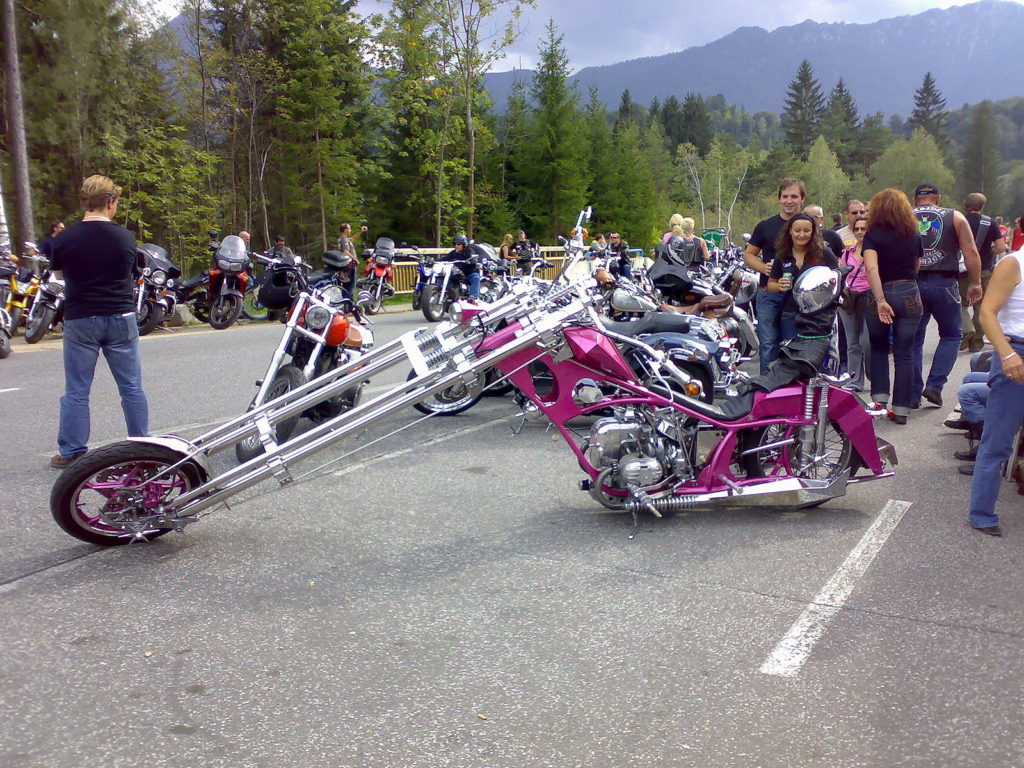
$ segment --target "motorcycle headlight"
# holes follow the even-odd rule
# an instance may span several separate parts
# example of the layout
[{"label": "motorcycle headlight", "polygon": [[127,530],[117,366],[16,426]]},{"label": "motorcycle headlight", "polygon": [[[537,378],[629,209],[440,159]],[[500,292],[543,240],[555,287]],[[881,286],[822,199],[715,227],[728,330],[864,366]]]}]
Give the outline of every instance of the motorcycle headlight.
[{"label": "motorcycle headlight", "polygon": [[217,264],[220,269],[227,271],[232,271],[235,265],[232,261],[221,259],[217,259]]},{"label": "motorcycle headlight", "polygon": [[333,317],[333,313],[324,307],[314,306],[307,310],[305,316],[305,325],[312,330],[321,330],[326,327]]},{"label": "motorcycle headlight", "polygon": [[152,272],[150,276],[153,282],[157,285],[161,285],[165,283],[166,279],[166,272],[158,269]]}]

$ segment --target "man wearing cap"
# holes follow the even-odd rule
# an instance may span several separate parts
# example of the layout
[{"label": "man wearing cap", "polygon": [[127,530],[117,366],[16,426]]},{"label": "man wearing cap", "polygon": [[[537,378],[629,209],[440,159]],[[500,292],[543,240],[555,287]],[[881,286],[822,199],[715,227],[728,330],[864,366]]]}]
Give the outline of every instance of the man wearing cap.
[{"label": "man wearing cap", "polygon": [[[968,222],[964,215],[950,208],[940,207],[941,195],[936,185],[925,183],[915,189],[914,204],[924,251],[918,274],[918,284],[923,310],[913,349],[914,376],[911,404],[919,404],[922,397],[937,406],[942,406],[942,390],[956,359],[962,335],[959,285],[959,255],[963,253],[968,279],[967,302],[972,305],[980,301],[982,294],[980,257]],[[928,378],[924,380],[923,351],[928,323],[934,316],[940,333]]]}]

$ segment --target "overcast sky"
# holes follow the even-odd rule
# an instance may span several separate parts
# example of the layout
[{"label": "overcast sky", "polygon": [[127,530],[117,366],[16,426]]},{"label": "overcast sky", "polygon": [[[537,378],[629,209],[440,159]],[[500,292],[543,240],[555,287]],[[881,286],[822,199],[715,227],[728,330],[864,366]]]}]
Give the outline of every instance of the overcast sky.
[{"label": "overcast sky", "polygon": [[[769,0],[537,0],[536,9],[526,11],[521,19],[519,39],[493,69],[532,68],[536,65],[538,41],[543,37],[548,20],[552,17],[564,38],[572,69],[679,51],[711,42],[742,26],[758,26],[769,30],[805,21],[867,23],[890,17],[914,14],[930,9],[970,4],[965,0],[804,0],[782,4]],[[389,9],[391,3],[381,0],[359,0],[357,10],[367,14]],[[177,13],[178,0],[155,0],[156,7],[170,15]],[[1024,0],[1011,0],[1023,5]]]}]

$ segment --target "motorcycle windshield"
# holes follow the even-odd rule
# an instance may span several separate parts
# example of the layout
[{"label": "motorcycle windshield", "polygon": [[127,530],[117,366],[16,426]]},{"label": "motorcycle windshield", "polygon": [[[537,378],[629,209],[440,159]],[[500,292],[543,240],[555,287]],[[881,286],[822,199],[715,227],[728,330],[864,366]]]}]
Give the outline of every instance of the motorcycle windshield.
[{"label": "motorcycle windshield", "polygon": [[375,242],[375,251],[394,251],[395,245],[393,239],[386,237],[381,237]]},{"label": "motorcycle windshield", "polygon": [[154,244],[146,243],[139,249],[144,253],[145,265],[152,270],[162,270],[171,278],[176,278],[180,276],[180,270],[171,260],[167,251],[163,248]]},{"label": "motorcycle windshield", "polygon": [[248,263],[247,249],[243,240],[236,235],[230,235],[224,238],[217,250],[215,257],[218,266],[229,271],[241,271]]}]

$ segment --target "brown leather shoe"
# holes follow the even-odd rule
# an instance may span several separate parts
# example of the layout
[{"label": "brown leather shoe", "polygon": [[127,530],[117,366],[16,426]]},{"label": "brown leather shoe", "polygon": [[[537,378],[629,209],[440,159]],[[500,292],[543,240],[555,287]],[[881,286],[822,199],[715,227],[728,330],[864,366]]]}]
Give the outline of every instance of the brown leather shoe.
[{"label": "brown leather shoe", "polygon": [[972,526],[973,530],[992,536],[999,537],[1003,536],[1000,526],[997,525],[993,526],[982,527]]},{"label": "brown leather shoe", "polygon": [[59,453],[53,456],[50,461],[50,465],[55,468],[59,468],[61,469],[65,468],[74,462],[87,452],[83,451],[68,458],[62,457]]},{"label": "brown leather shoe", "polygon": [[957,470],[960,474],[969,476],[973,476],[974,472],[975,464],[973,463],[966,463],[960,465]]}]

